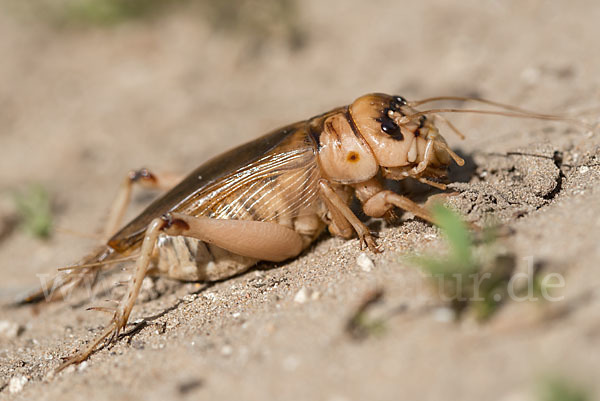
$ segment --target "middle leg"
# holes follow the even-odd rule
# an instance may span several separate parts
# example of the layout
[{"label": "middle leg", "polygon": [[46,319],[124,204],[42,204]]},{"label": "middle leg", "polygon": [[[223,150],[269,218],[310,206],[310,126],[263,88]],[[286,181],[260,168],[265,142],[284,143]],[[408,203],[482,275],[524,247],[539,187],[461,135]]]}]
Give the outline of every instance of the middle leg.
[{"label": "middle leg", "polygon": [[322,197],[326,204],[331,214],[335,230],[345,227],[345,234],[352,227],[359,237],[361,249],[365,245],[374,253],[380,252],[371,233],[364,223],[363,224],[346,203],[336,192],[332,186],[328,181],[321,179],[319,183]]}]

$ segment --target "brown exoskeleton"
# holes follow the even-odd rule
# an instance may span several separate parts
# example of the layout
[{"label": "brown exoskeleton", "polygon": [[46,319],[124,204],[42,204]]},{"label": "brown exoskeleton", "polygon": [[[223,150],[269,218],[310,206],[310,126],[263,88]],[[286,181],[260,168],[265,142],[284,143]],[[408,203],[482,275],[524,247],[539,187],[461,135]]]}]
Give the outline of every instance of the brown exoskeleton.
[{"label": "brown exoskeleton", "polygon": [[[114,340],[127,323],[145,275],[160,274],[186,281],[207,281],[223,279],[247,270],[261,260],[278,262],[297,256],[313,242],[326,226],[332,234],[346,238],[357,234],[361,243],[374,252],[379,251],[369,230],[348,207],[353,194],[358,198],[366,215],[381,218],[395,206],[427,221],[432,221],[428,210],[404,196],[384,188],[383,179],[401,180],[410,178],[438,187],[445,187],[432,179],[443,177],[452,160],[461,166],[464,161],[450,149],[434,124],[437,112],[466,110],[442,109],[418,111],[414,107],[439,98],[410,103],[401,97],[370,93],[357,99],[352,104],[282,128],[234,149],[203,164],[116,233],[98,250],[57,276],[43,289],[27,297],[24,303],[60,295],[56,289],[78,285],[85,274],[96,275],[106,264],[129,259],[136,259],[135,269],[127,285],[127,292],[112,313],[113,317],[103,332],[95,341],[62,364],[58,369],[85,360],[104,339]],[[143,170],[127,177],[110,219],[108,231],[111,235],[118,228],[134,181],[157,187],[165,185],[159,177]],[[521,110],[485,101],[486,103],[507,108],[514,112],[484,112],[494,114],[555,119],[550,116],[526,114]]]}]

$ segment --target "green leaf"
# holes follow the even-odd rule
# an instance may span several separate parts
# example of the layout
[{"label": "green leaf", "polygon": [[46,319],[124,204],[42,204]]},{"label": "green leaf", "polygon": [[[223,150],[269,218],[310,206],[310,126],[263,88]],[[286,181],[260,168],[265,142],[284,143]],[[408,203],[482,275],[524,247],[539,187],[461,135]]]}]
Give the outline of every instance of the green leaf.
[{"label": "green leaf", "polygon": [[543,401],[586,401],[590,399],[589,395],[582,389],[560,377],[550,377],[542,380],[539,387],[539,391],[538,400]]},{"label": "green leaf", "polygon": [[14,200],[22,223],[21,224],[24,229],[32,235],[39,238],[49,238],[52,226],[52,215],[50,198],[48,193],[40,184],[32,184],[23,193],[15,193]]},{"label": "green leaf", "polygon": [[440,228],[443,234],[448,240],[450,247],[450,251],[449,260],[454,262],[455,266],[466,272],[477,269],[473,260],[472,249],[473,246],[471,236],[466,225],[458,214],[450,209],[441,204],[436,204],[433,208],[433,219]]}]

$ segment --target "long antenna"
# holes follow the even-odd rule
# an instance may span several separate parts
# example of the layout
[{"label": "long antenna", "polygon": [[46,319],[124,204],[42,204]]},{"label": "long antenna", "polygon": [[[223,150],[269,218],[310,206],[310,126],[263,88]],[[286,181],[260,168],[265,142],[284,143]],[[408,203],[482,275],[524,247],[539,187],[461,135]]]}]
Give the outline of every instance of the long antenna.
[{"label": "long antenna", "polygon": [[411,119],[419,117],[423,115],[441,113],[468,113],[477,114],[496,115],[517,118],[526,118],[546,120],[570,122],[581,126],[591,131],[595,130],[593,126],[576,119],[552,115],[524,112],[508,112],[488,110],[470,109],[442,108],[437,109],[431,109],[422,111],[408,115]]},{"label": "long antenna", "polygon": [[456,126],[447,119],[444,117],[440,115],[435,115],[435,117],[436,117],[443,121],[459,138],[464,140],[466,137]]},{"label": "long antenna", "polygon": [[408,106],[418,106],[427,103],[447,100],[460,101],[468,101],[480,103],[489,105],[504,109],[513,111],[525,114],[540,114],[531,111],[507,104],[502,103],[481,98],[470,97],[450,96],[438,96],[436,97],[432,97],[416,101],[412,101],[408,102]]}]

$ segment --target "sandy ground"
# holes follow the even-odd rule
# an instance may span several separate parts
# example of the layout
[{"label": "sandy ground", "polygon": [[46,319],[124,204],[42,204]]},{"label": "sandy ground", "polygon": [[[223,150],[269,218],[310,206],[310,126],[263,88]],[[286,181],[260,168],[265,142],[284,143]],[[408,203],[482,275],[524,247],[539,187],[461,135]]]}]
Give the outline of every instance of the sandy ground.
[{"label": "sandy ground", "polygon": [[[466,167],[451,169],[458,195],[450,201],[470,220],[478,221],[491,214],[512,231],[502,242],[516,256],[521,272],[530,260],[566,278],[560,303],[509,302],[487,324],[447,323],[436,308],[424,278],[415,268],[402,263],[400,255],[439,248],[443,241],[436,229],[407,215],[402,223],[381,229],[382,254],[368,254],[376,266],[368,272],[357,264],[358,241],[324,237],[298,258],[285,264],[265,264],[237,278],[214,284],[180,284],[163,278],[149,282],[131,320],[148,319],[142,330],[95,354],[86,363],[50,379],[45,375],[65,356],[98,333],[107,317],[85,310],[84,297],[40,307],[1,308],[1,320],[21,327],[16,337],[4,331],[0,338],[0,399],[158,400],[162,399],[333,400],[389,399],[536,400],[540,377],[556,375],[600,398],[600,314],[599,273],[600,201],[600,139],[574,124],[459,115],[451,118],[468,136],[463,143],[448,133],[449,143],[470,161]],[[288,122],[304,119],[373,91],[397,93],[411,99],[437,95],[478,95],[536,110],[558,113],[597,110],[585,116],[597,122],[600,99],[600,55],[598,48],[600,9],[596,1],[547,2],[541,1],[307,1],[297,7],[303,46],[293,48],[278,36],[255,40],[250,34],[218,32],[195,13],[178,12],[110,27],[58,28],[17,12],[0,11],[0,201],[4,232],[0,244],[0,302],[6,306],[16,294],[37,284],[37,276],[75,260],[96,244],[94,240],[58,233],[45,242],[8,227],[12,210],[10,193],[32,182],[42,183],[53,196],[56,226],[93,234],[99,232],[120,180],[129,169],[146,166],[155,170],[186,173],[211,156]],[[384,300],[377,306],[386,317],[384,332],[357,342],[343,330],[350,316],[374,288],[384,289]],[[139,192],[130,215],[139,211],[152,195]],[[11,392],[22,376],[28,379],[20,391]],[[538,156],[505,155],[510,150]],[[11,1],[0,2],[5,10]]]}]

